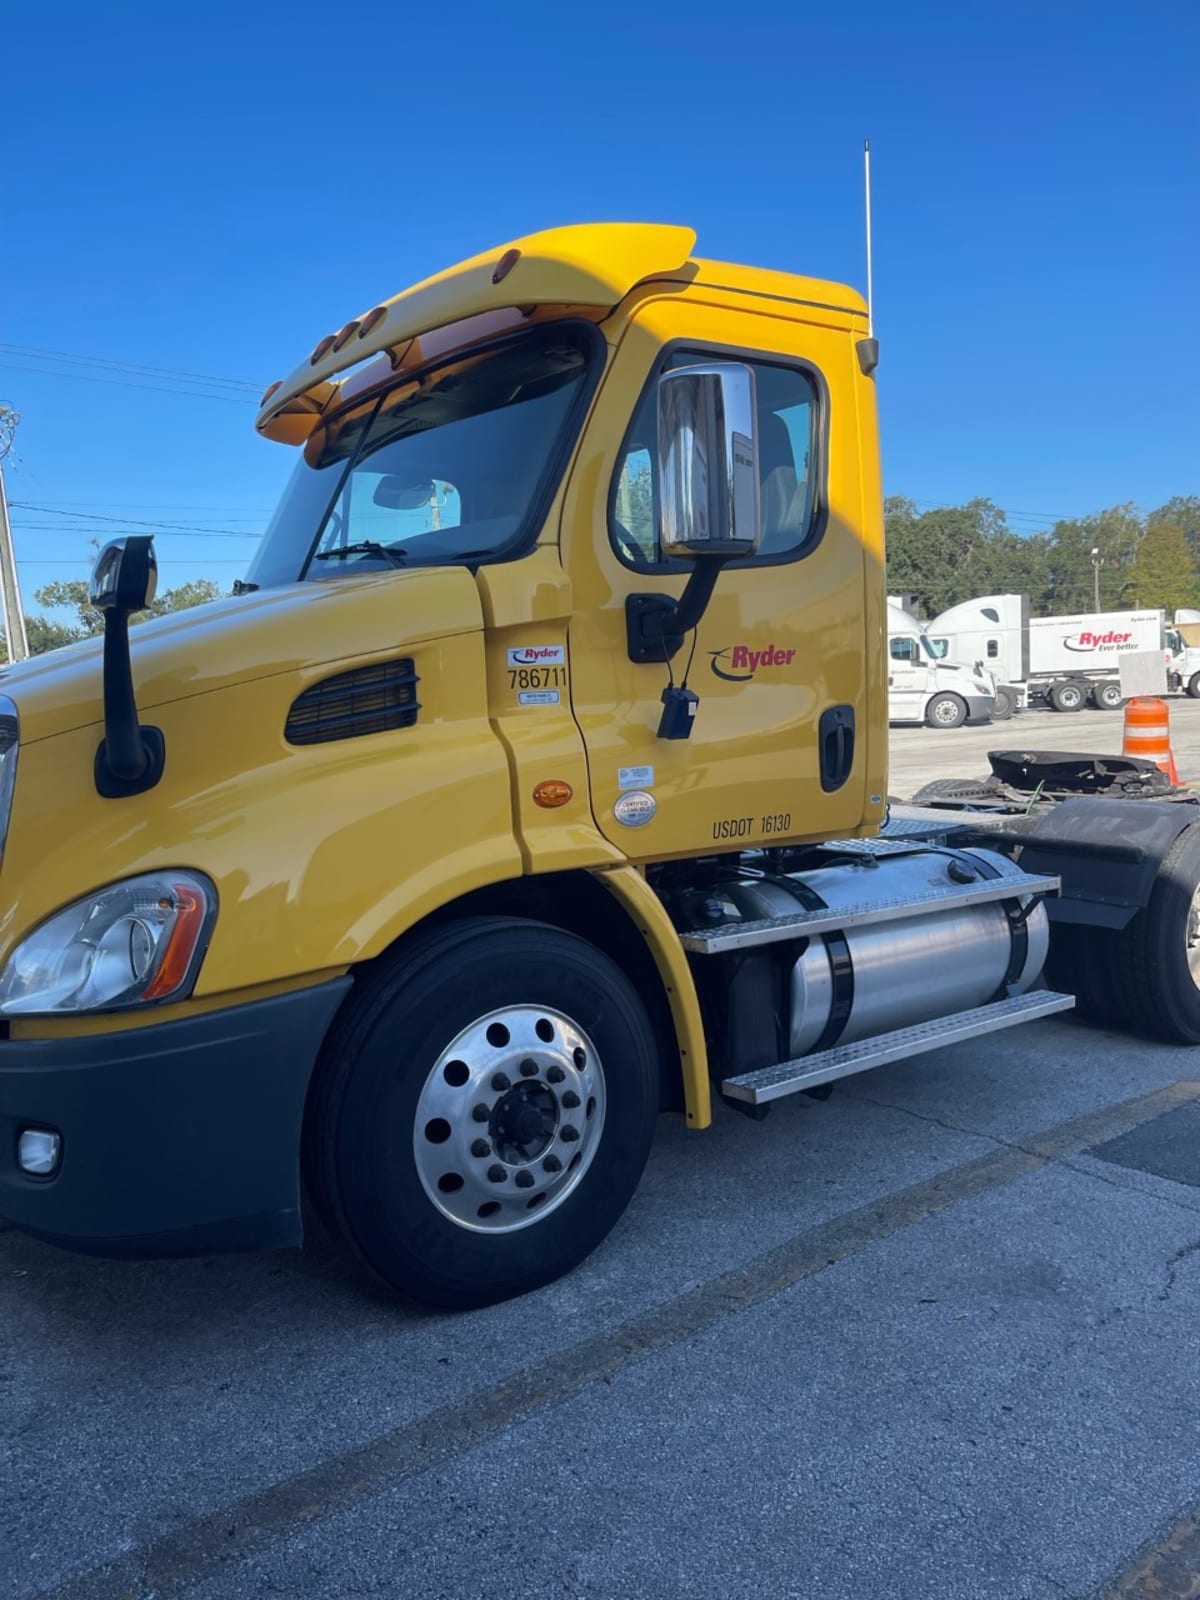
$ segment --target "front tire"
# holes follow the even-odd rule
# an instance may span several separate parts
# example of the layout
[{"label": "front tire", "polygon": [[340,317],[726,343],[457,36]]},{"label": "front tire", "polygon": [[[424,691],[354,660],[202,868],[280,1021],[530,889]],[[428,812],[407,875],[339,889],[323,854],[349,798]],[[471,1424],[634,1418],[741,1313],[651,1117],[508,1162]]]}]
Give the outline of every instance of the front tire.
[{"label": "front tire", "polygon": [[1200,672],[1196,672],[1189,680],[1186,689],[1187,694],[1193,698],[1200,698]]},{"label": "front tire", "polygon": [[486,1305],[538,1288],[572,1269],[598,1245],[617,1222],[637,1187],[649,1153],[659,1102],[658,1064],[652,1029],[633,985],[608,957],[579,938],[543,924],[505,917],[460,921],[418,936],[365,980],[338,1021],[325,1052],[307,1129],[309,1171],[338,1229],[372,1271],[401,1294],[429,1305],[461,1309]]},{"label": "front tire", "polygon": [[957,694],[946,692],[937,695],[930,701],[925,714],[925,723],[932,728],[955,728],[960,726],[966,721],[968,709],[965,701]]}]

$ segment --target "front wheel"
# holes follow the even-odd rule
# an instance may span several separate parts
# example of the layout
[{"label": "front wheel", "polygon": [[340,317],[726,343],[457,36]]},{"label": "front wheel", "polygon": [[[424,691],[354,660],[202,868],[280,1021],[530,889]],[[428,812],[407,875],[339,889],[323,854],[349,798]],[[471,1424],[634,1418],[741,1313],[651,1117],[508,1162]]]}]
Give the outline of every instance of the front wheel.
[{"label": "front wheel", "polygon": [[947,692],[936,695],[927,706],[925,717],[926,724],[930,727],[939,728],[955,728],[962,725],[966,721],[968,709],[964,700],[956,694]]},{"label": "front wheel", "polygon": [[486,1305],[542,1286],[579,1264],[613,1228],[635,1191],[649,1152],[659,1101],[658,1066],[652,1030],[638,995],[616,964],[582,940],[547,925],[514,919],[483,918],[460,921],[419,937],[363,983],[344,1012],[327,1047],[307,1129],[309,1174],[339,1230],[371,1269],[396,1291],[427,1304],[458,1309]]},{"label": "front wheel", "polygon": [[1196,672],[1189,680],[1186,689],[1187,694],[1191,697],[1196,698],[1200,698],[1200,672]]}]

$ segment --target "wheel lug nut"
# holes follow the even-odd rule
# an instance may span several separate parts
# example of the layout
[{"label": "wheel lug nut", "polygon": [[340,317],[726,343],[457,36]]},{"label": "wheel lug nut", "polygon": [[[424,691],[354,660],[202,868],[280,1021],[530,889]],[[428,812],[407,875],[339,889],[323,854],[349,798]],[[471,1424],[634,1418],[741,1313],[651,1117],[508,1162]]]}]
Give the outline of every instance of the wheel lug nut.
[{"label": "wheel lug nut", "polygon": [[515,1182],[516,1186],[523,1188],[529,1188],[533,1186],[535,1181],[533,1175],[527,1171],[521,1171],[516,1175]]},{"label": "wheel lug nut", "polygon": [[490,1108],[483,1104],[478,1104],[473,1108],[472,1115],[474,1120],[479,1123],[488,1122],[490,1115]]},{"label": "wheel lug nut", "polygon": [[527,1058],[520,1063],[520,1071],[521,1075],[527,1078],[535,1077],[538,1072],[538,1067],[535,1061]]},{"label": "wheel lug nut", "polygon": [[553,1084],[557,1084],[563,1081],[565,1077],[565,1073],[561,1067],[557,1065],[552,1065],[547,1071],[546,1076],[548,1081]]},{"label": "wheel lug nut", "polygon": [[561,1102],[564,1107],[570,1109],[575,1109],[581,1104],[579,1094],[572,1090],[565,1091],[561,1098]]},{"label": "wheel lug nut", "polygon": [[561,1137],[564,1142],[576,1142],[579,1138],[579,1130],[571,1125],[564,1125],[561,1130]]},{"label": "wheel lug nut", "polygon": [[471,1153],[474,1157],[481,1158],[488,1157],[491,1153],[491,1147],[487,1140],[480,1138],[473,1141],[471,1148]]},{"label": "wheel lug nut", "polygon": [[555,1154],[548,1154],[543,1163],[544,1170],[549,1173],[556,1173],[562,1170],[562,1162]]},{"label": "wheel lug nut", "polygon": [[502,1071],[498,1071],[491,1077],[491,1087],[498,1092],[502,1092],[508,1090],[511,1086],[511,1081],[507,1075]]},{"label": "wheel lug nut", "polygon": [[506,1170],[502,1165],[494,1164],[488,1170],[487,1176],[489,1180],[494,1183],[501,1183],[505,1181],[507,1175]]}]

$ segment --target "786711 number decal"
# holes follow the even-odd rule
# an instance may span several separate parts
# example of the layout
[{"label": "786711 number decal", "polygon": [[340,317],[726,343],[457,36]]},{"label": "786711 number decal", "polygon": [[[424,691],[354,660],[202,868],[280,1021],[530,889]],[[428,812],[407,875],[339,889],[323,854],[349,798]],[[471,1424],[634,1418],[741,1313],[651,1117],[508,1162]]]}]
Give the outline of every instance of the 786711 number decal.
[{"label": "786711 number decal", "polygon": [[527,690],[532,689],[565,688],[568,686],[568,672],[566,666],[530,666],[509,669],[508,673],[511,689]]}]

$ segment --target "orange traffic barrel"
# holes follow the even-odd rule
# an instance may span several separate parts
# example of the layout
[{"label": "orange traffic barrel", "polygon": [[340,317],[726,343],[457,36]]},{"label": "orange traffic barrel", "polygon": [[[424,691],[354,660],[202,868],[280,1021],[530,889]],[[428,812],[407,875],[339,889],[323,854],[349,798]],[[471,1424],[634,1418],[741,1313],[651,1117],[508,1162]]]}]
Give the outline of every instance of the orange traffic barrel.
[{"label": "orange traffic barrel", "polygon": [[1178,786],[1179,778],[1170,743],[1169,714],[1166,702],[1156,697],[1135,697],[1128,701],[1125,708],[1122,755],[1153,761]]}]

